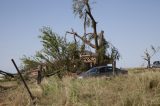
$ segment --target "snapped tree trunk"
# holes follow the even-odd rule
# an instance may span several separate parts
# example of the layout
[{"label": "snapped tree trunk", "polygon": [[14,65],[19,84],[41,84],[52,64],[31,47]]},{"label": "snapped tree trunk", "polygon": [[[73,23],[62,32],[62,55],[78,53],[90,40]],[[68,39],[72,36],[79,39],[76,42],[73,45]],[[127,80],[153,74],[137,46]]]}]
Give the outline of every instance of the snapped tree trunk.
[{"label": "snapped tree trunk", "polygon": [[96,60],[96,65],[99,65],[99,53],[100,55],[99,50],[98,40],[97,29],[97,23],[94,18],[91,12],[91,9],[89,3],[88,5],[88,1],[86,4],[88,11],[86,11],[86,12],[92,21],[92,25],[94,38],[95,42],[95,48],[96,50],[95,51],[97,55]]}]

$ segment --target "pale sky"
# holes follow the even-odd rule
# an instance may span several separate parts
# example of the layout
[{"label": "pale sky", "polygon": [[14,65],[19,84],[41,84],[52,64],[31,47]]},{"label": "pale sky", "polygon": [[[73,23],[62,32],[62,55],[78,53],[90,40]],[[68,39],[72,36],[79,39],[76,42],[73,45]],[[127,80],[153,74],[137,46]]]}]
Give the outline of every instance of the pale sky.
[{"label": "pale sky", "polygon": [[[20,58],[24,56],[22,55],[33,56],[37,50],[41,50],[42,46],[38,37],[40,34],[40,29],[44,26],[50,26],[53,30],[55,32],[64,37],[65,32],[72,28],[79,33],[83,33],[83,26],[82,21],[73,15],[72,8],[72,0],[10,0],[0,0],[0,62],[0,69],[9,72],[16,72],[15,68],[11,62],[11,59],[14,58],[18,66],[20,66]],[[122,56],[118,63],[118,67],[140,67],[144,62],[141,57],[146,48],[150,48],[150,45],[156,46],[160,46],[160,0],[98,0],[93,0],[97,3],[92,5],[93,13],[98,24],[98,31],[104,30],[105,34],[105,38],[117,47]],[[153,57],[152,61],[160,60],[160,53],[159,53]]]}]

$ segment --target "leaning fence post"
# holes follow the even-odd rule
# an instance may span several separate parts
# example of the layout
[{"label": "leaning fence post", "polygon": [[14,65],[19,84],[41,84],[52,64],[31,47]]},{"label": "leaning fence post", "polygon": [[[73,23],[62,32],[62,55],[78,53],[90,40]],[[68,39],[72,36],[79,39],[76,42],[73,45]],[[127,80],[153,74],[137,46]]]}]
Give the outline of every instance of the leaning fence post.
[{"label": "leaning fence post", "polygon": [[13,63],[17,71],[20,76],[20,77],[26,88],[31,98],[35,105],[34,98],[34,97],[29,89],[29,88],[26,83],[24,79],[17,66],[14,60],[12,58],[11,60]]}]

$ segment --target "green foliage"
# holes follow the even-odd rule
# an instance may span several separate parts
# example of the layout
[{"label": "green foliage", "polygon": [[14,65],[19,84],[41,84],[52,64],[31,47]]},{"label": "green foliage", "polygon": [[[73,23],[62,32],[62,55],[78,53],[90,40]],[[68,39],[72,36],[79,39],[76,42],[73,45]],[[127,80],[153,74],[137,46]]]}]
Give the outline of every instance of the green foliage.
[{"label": "green foliage", "polygon": [[41,39],[41,41],[43,45],[43,49],[42,52],[45,53],[41,55],[42,57],[46,55],[49,57],[46,59],[51,60],[61,60],[66,58],[67,46],[68,44],[63,40],[65,39],[61,37],[56,34],[57,33],[52,32],[52,30],[50,28],[46,27],[45,27],[41,30],[42,34],[43,35],[39,36]]},{"label": "green foliage", "polygon": [[111,48],[110,58],[113,60],[119,60],[119,59],[121,56],[118,50],[118,49],[113,46]]},{"label": "green foliage", "polygon": [[49,28],[47,27],[45,27],[41,30],[42,34],[42,35],[38,37],[42,40],[41,41],[43,46],[43,50],[42,50],[39,52],[37,52],[36,56],[42,60],[40,61],[43,61],[47,66],[49,70],[47,70],[53,72],[60,71],[61,73],[61,74],[66,71],[68,71],[68,59],[69,61],[68,54],[68,46],[69,44],[65,42],[64,38],[59,36],[55,33]]},{"label": "green foliage", "polygon": [[73,12],[75,15],[79,15],[79,18],[82,18],[83,17],[85,13],[84,14],[85,9],[85,5],[84,0],[73,0],[73,5],[72,3],[73,11]]},{"label": "green foliage", "polygon": [[67,49],[69,58],[74,59],[80,59],[79,54],[79,46],[77,44],[73,43],[69,43],[69,44]]},{"label": "green foliage", "polygon": [[110,63],[112,61],[119,60],[120,56],[121,57],[119,52],[117,48],[107,41],[106,40],[103,36],[102,34],[102,37],[98,40],[100,40],[99,44],[99,48],[98,53],[99,51],[99,57],[100,65],[103,64]]},{"label": "green foliage", "polygon": [[79,55],[80,57],[80,49],[78,45],[79,44],[74,43],[66,42],[64,38],[59,36],[59,35],[55,33],[48,27],[45,27],[41,29],[42,34],[39,37],[41,40],[43,47],[43,49],[35,53],[37,54],[32,58],[28,57],[26,57],[22,58],[22,62],[26,65],[24,66],[28,68],[26,69],[34,68],[38,66],[38,64],[41,64],[45,66],[46,68],[45,74],[48,74],[53,73],[59,71],[59,75],[62,76],[67,72],[76,72],[77,70],[76,66],[77,67],[78,67],[82,64]]},{"label": "green foliage", "polygon": [[109,49],[109,44],[108,43],[104,37],[102,33],[99,38],[99,50],[98,48],[99,56],[98,54],[99,58],[99,63],[102,64],[106,63],[106,60],[109,58],[105,58],[108,56],[106,56],[107,52],[106,54],[108,47]]},{"label": "green foliage", "polygon": [[75,15],[76,17],[78,15],[80,19],[86,20],[85,21],[85,23],[84,24],[88,26],[89,28],[91,24],[91,20],[87,14],[86,16],[86,11],[89,11],[86,4],[90,3],[89,2],[89,0],[73,0],[72,9],[73,7],[73,12]]},{"label": "green foliage", "polygon": [[21,60],[23,62],[24,66],[24,68],[23,66],[24,70],[27,70],[32,68],[36,68],[38,66],[39,62],[35,59],[30,57],[24,56],[23,56]]}]

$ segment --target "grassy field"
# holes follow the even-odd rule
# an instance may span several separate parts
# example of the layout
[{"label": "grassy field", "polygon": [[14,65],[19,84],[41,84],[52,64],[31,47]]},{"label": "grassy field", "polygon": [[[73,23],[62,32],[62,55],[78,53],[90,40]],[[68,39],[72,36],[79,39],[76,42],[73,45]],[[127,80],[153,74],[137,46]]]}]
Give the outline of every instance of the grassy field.
[{"label": "grassy field", "polygon": [[[142,69],[129,69],[129,74],[124,76],[120,76],[108,78],[104,77],[97,78],[77,79],[76,79],[72,77],[66,77],[61,80],[55,77],[51,77],[47,79],[44,79],[41,85],[40,86],[35,83],[31,82],[29,84],[31,91],[36,98],[37,106],[160,106],[160,69],[154,69],[150,70]],[[26,91],[23,85],[24,84],[19,84],[17,88],[6,90],[8,91],[4,94],[5,93],[0,93],[0,106],[30,106],[32,103],[29,96]],[[2,97],[2,94],[6,96]]]}]

